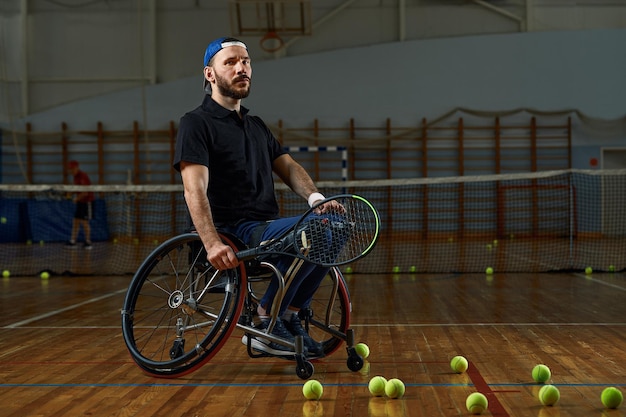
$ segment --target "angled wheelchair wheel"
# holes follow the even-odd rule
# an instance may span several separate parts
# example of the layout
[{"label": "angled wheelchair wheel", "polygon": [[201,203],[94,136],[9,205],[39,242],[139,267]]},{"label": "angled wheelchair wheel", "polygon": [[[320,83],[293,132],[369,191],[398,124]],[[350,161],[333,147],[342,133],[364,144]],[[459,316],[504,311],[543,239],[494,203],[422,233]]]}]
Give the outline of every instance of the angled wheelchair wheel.
[{"label": "angled wheelchair wheel", "polygon": [[[122,311],[122,331],[126,345],[135,363],[147,374],[158,377],[178,377],[196,370],[210,360],[226,342],[234,329],[242,309],[246,277],[243,265],[233,270],[217,271],[207,262],[204,248],[198,234],[188,233],[171,238],[157,247],[144,261],[135,274],[127,291]],[[224,243],[231,244],[226,237]]]},{"label": "angled wheelchair wheel", "polygon": [[309,333],[312,338],[322,343],[326,357],[336,351],[346,339],[346,334],[350,324],[351,303],[345,279],[338,268],[331,268],[314,295],[309,308],[311,316],[310,319]]}]

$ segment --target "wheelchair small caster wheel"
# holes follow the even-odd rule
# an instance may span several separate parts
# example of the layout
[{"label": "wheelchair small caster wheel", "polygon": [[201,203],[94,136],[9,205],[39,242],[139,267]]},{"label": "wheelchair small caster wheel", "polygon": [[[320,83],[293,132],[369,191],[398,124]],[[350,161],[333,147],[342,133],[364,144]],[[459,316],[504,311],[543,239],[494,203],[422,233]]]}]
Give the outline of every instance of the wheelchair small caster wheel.
[{"label": "wheelchair small caster wheel", "polygon": [[312,363],[308,361],[304,360],[302,362],[298,361],[298,364],[296,368],[296,373],[299,378],[305,380],[310,378],[314,373],[314,367]]},{"label": "wheelchair small caster wheel", "polygon": [[364,364],[364,360],[358,355],[350,355],[347,359],[347,366],[350,370],[355,372],[361,370]]},{"label": "wheelchair small caster wheel", "polygon": [[184,354],[184,343],[185,345],[184,339],[179,339],[181,340],[175,340],[171,349],[169,353],[170,359],[176,359],[183,356]]}]

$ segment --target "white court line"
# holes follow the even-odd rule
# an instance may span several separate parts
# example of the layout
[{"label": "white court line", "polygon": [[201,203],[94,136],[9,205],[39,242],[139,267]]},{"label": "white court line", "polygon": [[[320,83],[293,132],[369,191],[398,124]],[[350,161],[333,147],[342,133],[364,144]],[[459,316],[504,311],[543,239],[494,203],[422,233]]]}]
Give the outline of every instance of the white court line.
[{"label": "white court line", "polygon": [[600,284],[616,289],[623,291],[626,291],[626,288],[624,287],[613,284],[600,280],[594,278],[585,274],[577,273],[572,274],[580,278],[583,278],[588,281],[592,281],[596,283]]},{"label": "white court line", "polygon": [[[617,326],[621,326],[626,325],[626,323],[474,323],[452,324],[448,323],[442,324],[396,324],[381,324],[373,325],[369,324],[365,325],[352,324],[351,327],[386,327],[401,326],[405,327],[456,326],[579,326],[586,326],[591,325],[606,326],[610,325]],[[123,289],[112,293],[91,299],[60,309],[56,310],[2,327],[3,328],[17,328],[36,321],[88,304],[102,300],[127,291],[127,289]],[[626,288],[599,280],[580,273],[574,273],[572,275],[625,292]],[[29,327],[29,329],[37,328],[46,329],[60,328],[67,329],[73,328],[80,329],[90,329],[107,328],[93,326],[81,327],[83,326],[71,327],[37,326],[39,327]]]},{"label": "white court line", "polygon": [[[592,322],[573,322],[565,323],[555,322],[543,323],[539,322],[519,323],[492,323],[484,322],[482,323],[391,323],[369,324],[351,324],[350,328],[357,327],[363,328],[370,327],[383,327],[387,328],[400,327],[426,328],[424,327],[511,327],[528,326],[539,327],[544,326],[548,327],[565,326],[573,327],[578,326],[615,326],[619,327],[626,326],[626,322],[618,322],[614,323],[606,322],[602,323]],[[21,329],[29,330],[38,329],[79,329],[83,330],[92,329],[119,329],[121,326],[33,326],[29,327],[21,327]],[[3,328],[8,328],[8,325]],[[18,331],[20,328],[16,328]]]},{"label": "white court line", "polygon": [[125,293],[127,290],[126,288],[121,290],[98,297],[94,298],[60,309],[59,309],[24,320],[8,325],[2,327],[5,328],[15,328],[20,327],[33,322],[53,316],[60,313],[67,311],[92,303],[97,302],[110,297],[117,295],[121,293]]},{"label": "white court line", "polygon": [[544,323],[540,322],[532,323],[490,323],[486,322],[484,323],[426,323],[422,324],[418,323],[408,323],[404,324],[400,323],[362,324],[351,324],[350,327],[433,327],[505,327],[528,326],[538,327],[543,326],[553,327],[560,326],[626,326],[626,322],[609,323],[585,322],[575,323],[577,322],[564,323],[554,322]]}]

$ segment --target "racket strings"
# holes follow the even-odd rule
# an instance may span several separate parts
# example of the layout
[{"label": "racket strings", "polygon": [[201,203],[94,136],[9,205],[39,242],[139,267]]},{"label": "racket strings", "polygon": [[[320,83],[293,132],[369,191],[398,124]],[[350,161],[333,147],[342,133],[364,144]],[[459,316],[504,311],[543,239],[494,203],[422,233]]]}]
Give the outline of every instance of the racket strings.
[{"label": "racket strings", "polygon": [[[332,213],[313,216],[305,224],[304,231],[306,243],[306,257],[311,261],[322,264],[339,264],[350,261],[358,257],[371,246],[376,233],[375,229],[376,218],[370,207],[364,204],[358,204],[359,200],[351,200],[341,201],[344,209],[341,213]],[[304,249],[304,239],[299,245]]]}]

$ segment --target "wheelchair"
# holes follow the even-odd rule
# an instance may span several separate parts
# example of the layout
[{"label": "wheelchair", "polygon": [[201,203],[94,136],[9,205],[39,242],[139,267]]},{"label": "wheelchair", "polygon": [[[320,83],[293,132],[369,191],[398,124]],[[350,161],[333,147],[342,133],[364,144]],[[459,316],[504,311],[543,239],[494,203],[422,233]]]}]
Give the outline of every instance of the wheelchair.
[{"label": "wheelchair", "polygon": [[[211,360],[227,342],[236,328],[248,336],[247,353],[252,358],[271,356],[254,350],[250,345],[251,337],[261,337],[291,348],[295,354],[279,357],[294,360],[296,375],[302,379],[309,379],[314,373],[313,362],[320,358],[308,358],[304,351],[302,337],[298,336],[291,342],[267,333],[267,329],[259,329],[253,325],[258,302],[273,275],[278,277],[279,290],[272,305],[280,306],[285,285],[285,278],[269,259],[258,258],[240,263],[238,267],[230,270],[217,270],[208,263],[202,242],[196,233],[183,233],[162,243],[144,260],[136,272],[127,290],[122,311],[122,330],[125,343],[134,362],[147,374],[154,377],[175,378],[194,372]],[[365,360],[354,349],[354,333],[350,327],[351,302],[345,279],[337,267],[330,269],[314,296],[310,306],[298,312],[310,336],[322,343],[324,355],[329,356],[346,343],[347,367],[353,371],[361,370]],[[220,232],[221,239],[236,252],[247,247],[235,237]],[[270,330],[277,319],[277,308],[271,312]]]}]

